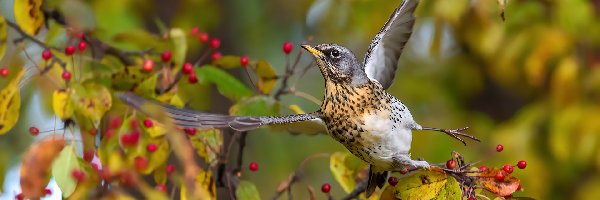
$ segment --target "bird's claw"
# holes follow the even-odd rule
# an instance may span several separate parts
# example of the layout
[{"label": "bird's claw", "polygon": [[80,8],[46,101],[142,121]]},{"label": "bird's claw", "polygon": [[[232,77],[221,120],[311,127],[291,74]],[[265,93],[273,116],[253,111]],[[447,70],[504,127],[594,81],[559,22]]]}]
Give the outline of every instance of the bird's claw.
[{"label": "bird's claw", "polygon": [[461,138],[459,136],[465,137],[480,142],[480,140],[474,136],[470,135],[466,133],[460,132],[469,129],[469,127],[462,127],[464,128],[454,129],[445,129],[441,131],[456,139],[460,141],[466,146],[466,142]]}]

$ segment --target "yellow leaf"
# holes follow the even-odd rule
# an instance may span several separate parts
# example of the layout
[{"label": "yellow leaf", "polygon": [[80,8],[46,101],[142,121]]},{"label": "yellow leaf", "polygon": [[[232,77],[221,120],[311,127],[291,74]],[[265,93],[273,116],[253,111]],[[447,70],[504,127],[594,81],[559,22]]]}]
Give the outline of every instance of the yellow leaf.
[{"label": "yellow leaf", "polygon": [[344,190],[344,191],[348,193],[352,192],[356,184],[354,177],[354,170],[347,166],[346,161],[347,157],[351,155],[346,152],[336,152],[331,155],[330,160],[330,169],[334,177]]},{"label": "yellow leaf", "polygon": [[305,114],[305,113],[298,105],[294,104],[293,104],[289,106],[289,109],[293,111],[297,114]]},{"label": "yellow leaf", "polygon": [[4,17],[0,15],[0,59],[4,56],[6,48],[6,44],[8,31],[8,28]]},{"label": "yellow leaf", "polygon": [[65,90],[55,90],[53,94],[53,101],[52,103],[55,114],[59,116],[60,119],[64,121],[72,117],[74,108],[72,103],[70,99],[70,93],[73,91],[69,89]]},{"label": "yellow leaf", "polygon": [[21,81],[25,73],[25,70],[21,70],[14,79],[12,79],[9,83],[4,89],[0,90],[0,135],[4,134],[10,130],[16,124],[19,117],[20,105],[20,89]]},{"label": "yellow leaf", "polygon": [[75,111],[92,120],[93,124],[97,127],[100,121],[106,112],[111,108],[112,104],[112,98],[110,92],[104,86],[91,82],[79,86],[73,85],[74,92],[71,98],[74,103]]},{"label": "yellow leaf", "polygon": [[206,163],[212,163],[216,161],[219,153],[220,147],[222,143],[221,131],[218,129],[209,129],[205,130],[201,130],[191,138],[192,145],[196,148],[197,154],[204,159]]},{"label": "yellow leaf", "polygon": [[15,17],[15,20],[20,27],[23,31],[30,35],[36,35],[44,23],[44,16],[41,9],[42,0],[15,0],[13,9]]},{"label": "yellow leaf", "polygon": [[258,76],[259,76],[258,87],[263,94],[268,94],[273,88],[276,82],[277,78],[276,72],[275,72],[273,68],[269,63],[264,60],[258,60],[256,64],[256,66],[255,70]]},{"label": "yellow leaf", "polygon": [[395,197],[399,199],[461,199],[461,190],[459,185],[454,183],[456,180],[452,178],[448,178],[444,173],[436,171],[419,171],[407,177],[402,178],[394,188]]},{"label": "yellow leaf", "polygon": [[216,185],[214,180],[213,182],[212,174],[210,171],[206,171],[199,169],[195,184],[196,190],[193,190],[195,194],[188,194],[187,191],[185,182],[181,183],[180,200],[185,200],[189,197],[193,197],[190,199],[202,199],[211,200],[216,199]]}]

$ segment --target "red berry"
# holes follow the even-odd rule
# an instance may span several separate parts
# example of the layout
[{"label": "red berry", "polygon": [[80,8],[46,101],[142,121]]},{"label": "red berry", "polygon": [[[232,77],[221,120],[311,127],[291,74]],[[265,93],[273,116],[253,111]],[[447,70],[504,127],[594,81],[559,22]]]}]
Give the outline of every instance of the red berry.
[{"label": "red berry", "polygon": [[198,27],[192,27],[191,32],[192,35],[197,35],[200,31]]},{"label": "red berry", "polygon": [[198,82],[198,79],[196,74],[194,73],[192,73],[188,75],[188,82],[192,84],[194,84]]},{"label": "red berry", "polygon": [[469,197],[468,200],[477,200],[473,197]]},{"label": "red berry", "polygon": [[511,165],[508,164],[503,166],[503,171],[504,171],[508,174],[510,174],[514,171],[514,167]]},{"label": "red berry", "polygon": [[169,62],[171,60],[172,56],[172,52],[170,51],[165,51],[161,54],[161,58],[163,62]]},{"label": "red berry", "polygon": [[208,41],[209,37],[208,33],[200,33],[198,37],[199,41],[202,43],[206,43]]},{"label": "red berry", "polygon": [[142,70],[145,72],[152,72],[153,70],[154,62],[150,59],[145,59],[142,64]]},{"label": "red berry", "polygon": [[249,58],[247,56],[244,56],[240,57],[240,62],[241,66],[245,67],[246,66],[247,66],[249,62]]},{"label": "red berry", "polygon": [[96,171],[100,170],[99,169],[99,166],[95,163],[91,163],[91,167]]},{"label": "red berry", "polygon": [[143,122],[143,123],[146,128],[149,128],[153,127],[153,121],[150,119],[145,119]]},{"label": "red berry", "polygon": [[95,136],[97,135],[98,129],[94,128],[93,128],[91,129],[90,130],[90,135]]},{"label": "red berry", "polygon": [[50,60],[48,59],[52,58],[52,52],[48,49],[47,49],[43,51],[42,54],[42,58],[45,60]]},{"label": "red berry", "polygon": [[8,76],[9,73],[9,69],[5,67],[4,67],[0,69],[0,76],[4,77]]},{"label": "red berry", "polygon": [[259,168],[259,166],[257,162],[251,162],[249,165],[249,170],[252,171],[257,171]]},{"label": "red berry", "polygon": [[115,131],[114,129],[107,129],[104,133],[104,137],[108,138],[107,139],[112,137],[114,135]]},{"label": "red berry", "polygon": [[165,184],[157,184],[155,187],[157,191],[162,192],[163,192],[163,193],[167,191],[167,188]]},{"label": "red berry", "polygon": [[287,54],[291,53],[292,49],[293,51],[293,46],[291,42],[285,42],[282,47],[284,53]]},{"label": "red berry", "polygon": [[197,133],[197,129],[195,128],[185,128],[184,131],[185,133],[191,136],[193,136]]},{"label": "red berry", "polygon": [[139,120],[138,122],[137,118],[132,118],[130,121],[130,128],[133,130],[137,130],[139,126]]},{"label": "red berry", "polygon": [[323,193],[329,193],[331,189],[331,185],[328,183],[326,183],[322,185],[321,190]]},{"label": "red berry", "polygon": [[83,155],[83,159],[87,162],[91,162],[93,160],[95,152],[94,154],[94,150],[87,150],[85,151],[84,151]]},{"label": "red berry", "polygon": [[120,139],[121,139],[121,143],[125,146],[136,146],[139,141],[140,137],[140,133],[138,131],[134,131],[132,132],[127,134],[123,134]]},{"label": "red berry", "polygon": [[111,118],[110,124],[110,128],[112,129],[116,129],[120,127],[122,123],[122,118],[118,117],[115,117]]},{"label": "red berry", "polygon": [[405,167],[403,168],[399,171],[400,174],[404,174],[403,175],[408,173],[408,168]]},{"label": "red berry", "polygon": [[150,152],[155,152],[158,148],[159,147],[155,144],[148,144],[147,147],[147,151]]},{"label": "red berry", "polygon": [[395,186],[397,185],[399,181],[398,178],[397,178],[394,176],[390,176],[387,181],[388,181],[388,182],[391,186]]},{"label": "red berry", "polygon": [[39,129],[35,127],[30,127],[29,130],[30,134],[34,136],[37,136],[39,133]]},{"label": "red berry", "polygon": [[62,79],[66,80],[64,81],[68,81],[70,80],[72,75],[71,74],[69,71],[64,71],[62,74]]},{"label": "red berry", "polygon": [[52,194],[52,190],[48,188],[44,188],[46,189],[44,191],[46,195],[51,195]]},{"label": "red berry", "polygon": [[522,160],[518,162],[517,165],[519,169],[523,169],[526,168],[527,164],[525,160]]},{"label": "red berry", "polygon": [[488,170],[489,168],[486,166],[481,166],[480,165],[479,170],[484,171]]},{"label": "red berry", "polygon": [[499,152],[503,151],[503,145],[502,144],[498,144],[496,147],[496,151]]},{"label": "red berry", "polygon": [[23,200],[24,198],[24,194],[22,193],[20,193],[16,195],[15,198],[17,200]]},{"label": "red berry", "polygon": [[99,172],[98,171],[99,177],[108,182],[110,182],[112,174],[110,172],[107,168],[105,168],[101,169]]},{"label": "red berry", "polygon": [[69,55],[73,55],[74,54],[76,49],[75,46],[69,45],[71,46],[67,46],[65,49],[65,54],[71,56]]},{"label": "red berry", "polygon": [[78,45],[78,48],[80,52],[84,52],[85,51],[87,47],[87,43],[84,41],[80,41]]},{"label": "red berry", "polygon": [[168,164],[166,167],[166,171],[167,175],[168,175],[172,174],[175,170],[175,166],[171,164]]},{"label": "red berry", "polygon": [[130,171],[124,171],[119,174],[119,181],[124,185],[128,187],[136,186],[135,185],[135,181],[133,173]]},{"label": "red berry", "polygon": [[76,180],[78,182],[83,182],[85,179],[85,174],[82,170],[76,169],[71,172],[71,174],[72,178]]},{"label": "red berry", "polygon": [[79,39],[83,39],[84,35],[84,32],[80,31],[79,31],[75,33],[74,34],[73,36]]},{"label": "red berry", "polygon": [[498,171],[495,176],[496,177],[494,177],[496,181],[503,181],[505,177],[505,176],[504,172],[500,171]]},{"label": "red berry", "polygon": [[190,74],[193,70],[193,65],[190,63],[185,63],[182,68],[182,73],[185,74]]},{"label": "red berry", "polygon": [[453,169],[457,167],[457,164],[455,160],[451,159],[452,160],[448,160],[446,163],[446,167],[449,169]]},{"label": "red berry", "polygon": [[136,168],[138,171],[142,171],[146,169],[147,168],[149,163],[147,158],[146,158],[142,156],[136,156],[134,159],[134,163]]},{"label": "red berry", "polygon": [[219,38],[212,38],[210,42],[210,48],[216,49],[220,47],[221,42]]},{"label": "red berry", "polygon": [[217,60],[221,57],[221,53],[220,52],[216,52],[212,54],[211,57],[211,61],[213,61]]}]

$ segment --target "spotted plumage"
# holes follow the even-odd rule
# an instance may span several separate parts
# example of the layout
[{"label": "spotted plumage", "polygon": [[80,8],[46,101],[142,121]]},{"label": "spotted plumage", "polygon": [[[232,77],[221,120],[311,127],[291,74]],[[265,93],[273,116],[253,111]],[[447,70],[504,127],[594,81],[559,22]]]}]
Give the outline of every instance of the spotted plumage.
[{"label": "spotted plumage", "polygon": [[[465,129],[442,129],[423,127],[416,123],[407,107],[396,98],[385,91],[392,84],[398,59],[410,35],[415,18],[413,16],[418,0],[405,0],[395,11],[371,44],[363,62],[359,62],[353,53],[346,48],[335,44],[323,44],[315,46],[303,45],[302,47],[313,55],[325,81],[325,92],[320,109],[312,113],[286,116],[231,116],[207,113],[178,108],[143,99],[130,93],[116,94],[120,99],[131,106],[143,112],[147,104],[158,105],[169,114],[176,124],[180,126],[202,128],[230,128],[240,131],[248,131],[265,125],[274,126],[283,125],[285,129],[295,132],[325,132],[348,149],[351,153],[370,164],[370,173],[365,196],[369,196],[374,192],[376,187],[383,187],[390,171],[402,170],[407,166],[429,168],[429,164],[425,161],[412,160],[409,153],[412,140],[412,130],[431,130],[444,132],[466,144],[458,135],[476,140],[473,136],[460,132]],[[145,113],[152,116],[151,112]]]}]

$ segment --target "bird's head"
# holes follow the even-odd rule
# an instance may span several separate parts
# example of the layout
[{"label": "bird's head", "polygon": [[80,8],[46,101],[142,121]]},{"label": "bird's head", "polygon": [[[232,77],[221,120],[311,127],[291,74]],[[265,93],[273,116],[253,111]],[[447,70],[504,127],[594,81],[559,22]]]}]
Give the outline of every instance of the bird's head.
[{"label": "bird's head", "polygon": [[353,53],[347,48],[334,44],[321,44],[316,46],[302,45],[303,48],[312,54],[315,58],[318,66],[326,81],[331,81],[334,83],[358,85],[366,82],[369,80],[364,70],[364,66],[358,61]]}]

